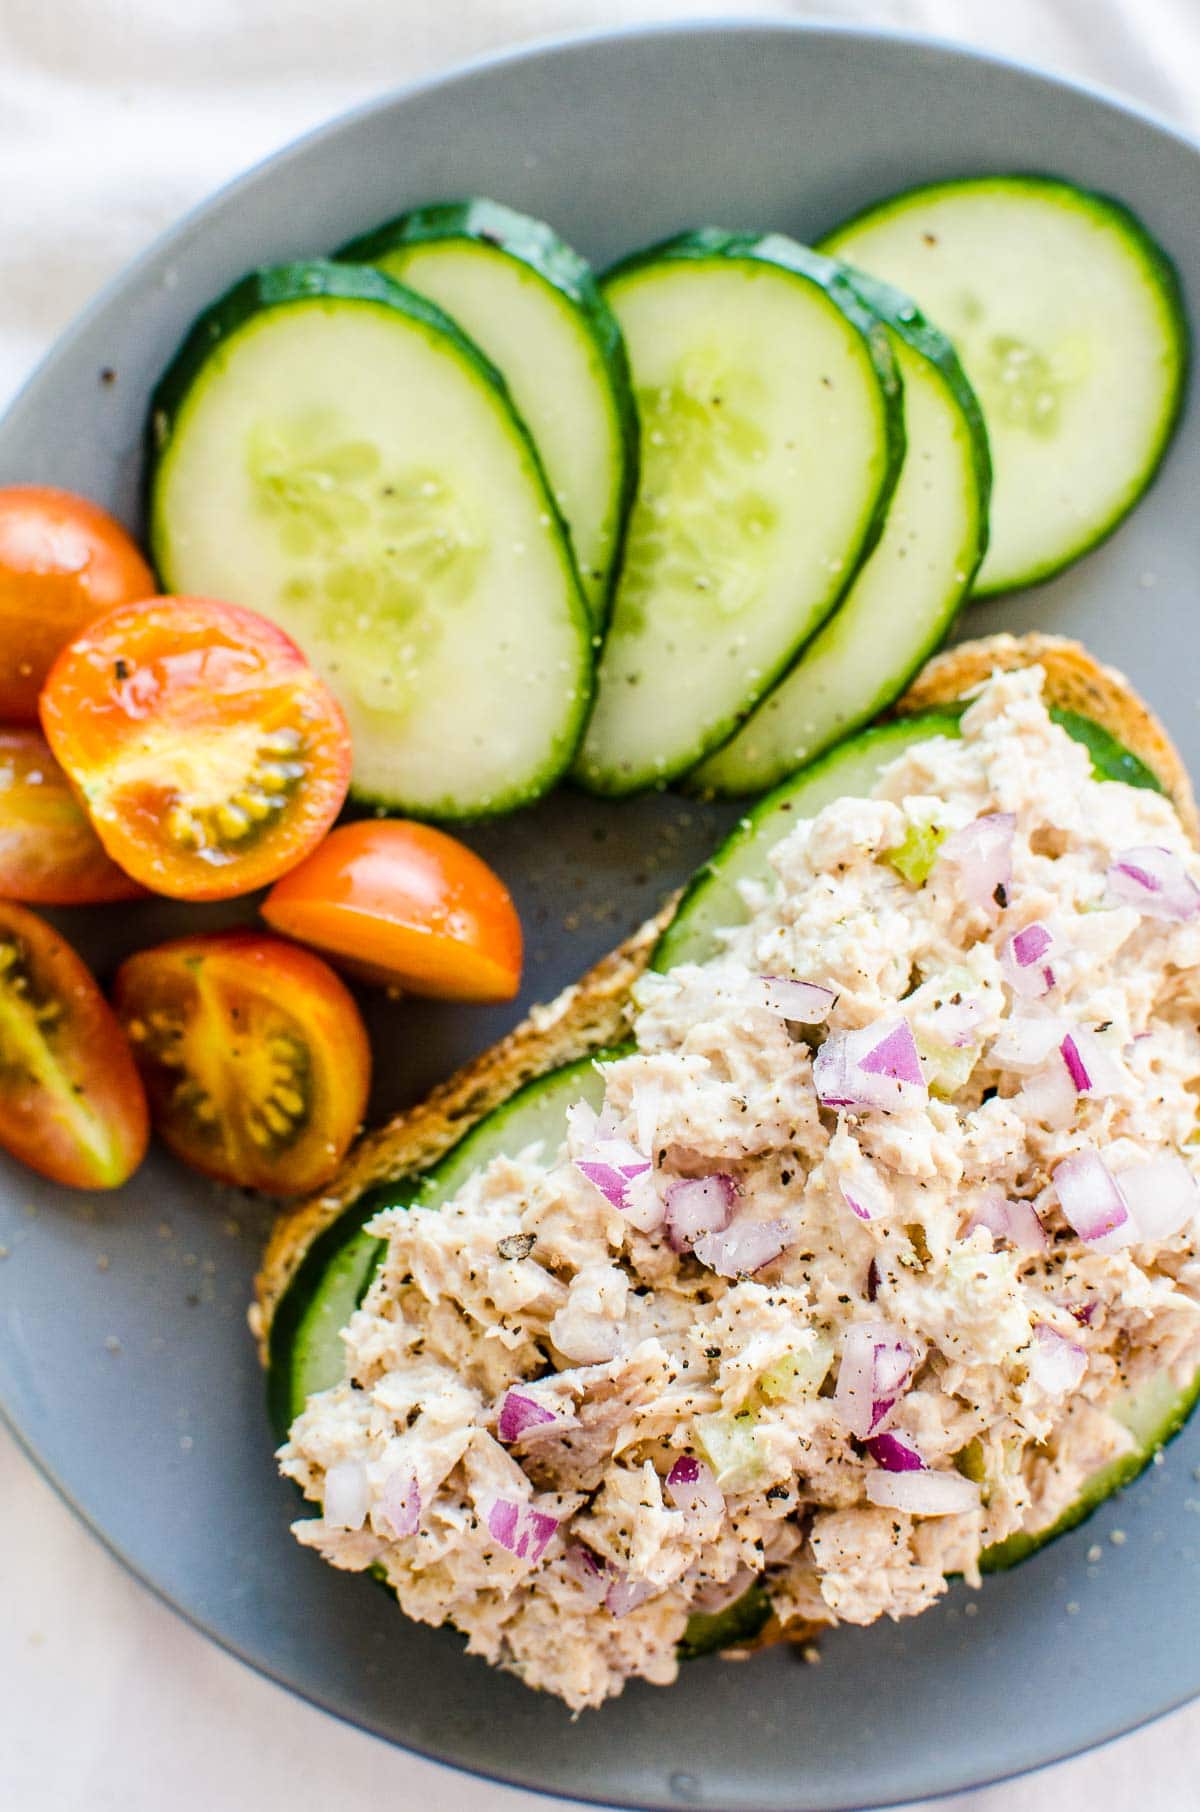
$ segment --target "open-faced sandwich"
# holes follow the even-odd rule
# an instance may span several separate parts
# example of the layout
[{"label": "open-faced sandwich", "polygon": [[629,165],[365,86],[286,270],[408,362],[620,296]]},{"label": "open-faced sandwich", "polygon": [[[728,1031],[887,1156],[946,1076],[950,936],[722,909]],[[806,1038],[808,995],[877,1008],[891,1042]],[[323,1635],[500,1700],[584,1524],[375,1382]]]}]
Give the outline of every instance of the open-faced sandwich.
[{"label": "open-faced sandwich", "polygon": [[808,768],[758,806],[687,891],[580,983],[422,1105],[362,1143],[333,1187],[279,1222],[261,1272],[256,1315],[288,1474],[318,1509],[294,1533],[337,1567],[381,1575],[411,1618],[457,1626],[475,1652],[577,1708],[597,1704],[637,1677],[668,1684],[687,1654],[927,1609],[947,1583],[1017,1561],[1132,1476],[1189,1412],[1200,1367],[1196,1090],[1200,1077],[1200,867],[1191,787],[1166,737],[1123,680],[1068,643],[1037,637],[966,644],[929,663],[894,715]]}]

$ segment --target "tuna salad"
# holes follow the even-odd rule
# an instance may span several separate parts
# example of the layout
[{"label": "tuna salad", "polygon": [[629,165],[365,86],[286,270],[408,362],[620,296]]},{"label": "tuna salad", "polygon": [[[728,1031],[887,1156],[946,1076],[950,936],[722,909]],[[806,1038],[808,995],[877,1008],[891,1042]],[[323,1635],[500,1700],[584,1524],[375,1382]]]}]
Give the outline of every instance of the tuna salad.
[{"label": "tuna salad", "polygon": [[371,1226],[387,1243],[385,1263],[345,1331],[345,1381],[310,1400],[281,1452],[282,1468],[322,1510],[294,1533],[337,1567],[381,1572],[410,1618],[458,1627],[475,1653],[582,1709],[619,1692],[630,1677],[669,1684],[690,1615],[729,1603],[761,1576],[784,1632],[923,1612],[957,1572],[977,1584],[982,1550],[1022,1528],[1046,1528],[1131,1437],[1108,1410],[1118,1395],[1163,1372],[1183,1385],[1200,1369],[1197,1101],[1200,1078],[1200,865],[1167,798],[1092,776],[1088,752],[1051,721],[1034,668],[990,680],[961,718],[961,735],[918,742],[884,770],[871,798],[843,798],[793,827],[772,853],[770,881],[745,885],[749,915],[710,961],[643,976],[634,993],[629,1053],[605,1064],[603,1105],[572,1108],[563,1145],[493,1160],[440,1209],[387,1210]]}]

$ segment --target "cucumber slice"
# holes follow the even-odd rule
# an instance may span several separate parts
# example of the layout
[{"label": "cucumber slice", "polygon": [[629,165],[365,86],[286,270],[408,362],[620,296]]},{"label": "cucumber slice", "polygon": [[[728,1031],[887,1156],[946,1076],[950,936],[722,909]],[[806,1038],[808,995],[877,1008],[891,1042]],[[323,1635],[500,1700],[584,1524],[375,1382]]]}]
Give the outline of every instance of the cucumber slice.
[{"label": "cucumber slice", "polygon": [[681,963],[704,963],[723,947],[719,931],[743,923],[749,914],[740,890],[741,882],[766,878],[768,854],[799,818],[810,817],[837,799],[869,794],[883,768],[914,744],[937,735],[958,737],[958,718],[950,713],[928,713],[872,728],[810,765],[758,803],[686,887],[674,916],[657,941],[649,966],[661,973]]},{"label": "cucumber slice", "polygon": [[886,336],[833,264],[777,234],[762,238],[712,230],[683,236],[630,259],[605,278],[605,289],[629,348],[642,426],[642,470],[600,673],[596,704],[574,772],[588,790],[618,796],[663,783],[688,769],[731,732],[826,617],[877,537],[902,458],[903,432],[899,387]]},{"label": "cucumber slice", "polygon": [[385,1208],[438,1207],[457,1193],[470,1176],[498,1156],[514,1156],[532,1145],[555,1146],[565,1137],[567,1108],[581,1099],[599,1107],[605,1087],[596,1065],[621,1053],[614,1050],[568,1064],[520,1088],[474,1128],[424,1177],[400,1179],[368,1191],[313,1244],[277,1307],[270,1330],[268,1361],[268,1408],[280,1443],[310,1395],[331,1387],[344,1376],[344,1350],[340,1334],[364,1296],[386,1252],[385,1242],[367,1233],[365,1224]]},{"label": "cucumber slice", "polygon": [[771,1617],[771,1601],[763,1585],[756,1580],[732,1603],[719,1612],[707,1613],[698,1612],[689,1617],[678,1651],[681,1660],[691,1660],[752,1641],[759,1635]]},{"label": "cucumber slice", "polygon": [[878,715],[901,691],[946,633],[968,592],[986,548],[990,466],[982,414],[949,341],[921,315],[906,295],[853,272],[850,279],[863,302],[888,329],[903,385],[906,454],[882,536],[834,614],[736,735],[689,776],[688,790],[725,796],[763,791]]},{"label": "cucumber slice", "polygon": [[150,540],[166,589],[226,597],[258,609],[291,633],[331,685],[349,718],[355,750],[354,794],[415,815],[455,818],[505,810],[543,793],[570,761],[588,705],[591,681],[590,625],[566,535],[531,441],[494,369],[441,310],[373,270],[326,262],[277,267],[248,276],[196,323],[154,396]]},{"label": "cucumber slice", "polygon": [[1188,360],[1188,327],[1175,268],[1133,214],[1115,200],[1050,177],[1000,175],[931,184],[888,198],[835,229],[821,242],[823,249],[909,292],[954,341],[985,413],[994,466],[990,545],[975,586],[979,596],[1033,584],[1060,570],[1106,537],[1150,485],[1179,417]]},{"label": "cucumber slice", "polygon": [[1078,1496],[1053,1525],[1039,1531],[1019,1531],[984,1551],[980,1561],[982,1572],[1005,1571],[1081,1523],[1111,1495],[1137,1478],[1166,1444],[1183,1428],[1200,1398],[1200,1374],[1182,1389],[1164,1372],[1153,1377],[1138,1390],[1121,1397],[1112,1405],[1111,1414],[1134,1436],[1134,1449],[1099,1469],[1086,1480]]},{"label": "cucumber slice", "polygon": [[584,260],[543,223],[489,200],[473,199],[418,208],[343,247],[338,258],[375,266],[432,300],[454,318],[504,376],[515,405],[531,431],[570,533],[582,585],[597,626],[605,621],[636,476],[637,422],[623,340],[615,319]]},{"label": "cucumber slice", "polygon": [[[767,856],[798,818],[812,816],[835,799],[868,795],[884,766],[899,757],[912,744],[933,736],[959,736],[959,719],[967,706],[961,703],[870,728],[825,754],[761,799],[685,888],[675,913],[657,941],[649,966],[661,972],[684,962],[703,963],[721,950],[720,930],[745,922],[748,913],[739,887],[744,880],[763,880],[768,872]],[[1078,713],[1052,708],[1049,715],[1090,753],[1094,777],[1164,791],[1156,775],[1100,725]]]}]

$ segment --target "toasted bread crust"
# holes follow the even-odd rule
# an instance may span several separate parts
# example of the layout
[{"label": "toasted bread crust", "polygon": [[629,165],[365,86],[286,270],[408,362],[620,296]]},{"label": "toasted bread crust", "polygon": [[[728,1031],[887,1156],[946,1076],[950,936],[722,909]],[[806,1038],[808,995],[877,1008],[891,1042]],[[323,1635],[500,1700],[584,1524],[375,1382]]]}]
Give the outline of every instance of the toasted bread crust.
[{"label": "toasted bread crust", "polygon": [[1108,731],[1155,774],[1175,806],[1190,841],[1200,844],[1200,821],[1188,771],[1162,725],[1119,671],[1098,662],[1077,642],[1061,637],[1032,633],[1019,638],[1004,633],[948,648],[928,661],[893,710],[905,716],[965,697],[995,673],[1040,663],[1046,674],[1046,695],[1054,706],[1089,717]]},{"label": "toasted bread crust", "polygon": [[[272,1315],[312,1241],[360,1195],[374,1185],[427,1169],[481,1119],[524,1083],[619,1040],[626,1031],[630,989],[647,965],[656,940],[674,910],[673,900],[553,1002],[536,1008],[510,1034],[444,1082],[425,1099],[359,1140],[335,1179],[320,1195],[283,1212],[274,1225],[258,1276],[250,1321],[265,1363]],[[984,683],[992,672],[1039,664],[1046,672],[1046,694],[1052,704],[1090,716],[1151,769],[1169,794],[1192,841],[1200,844],[1200,823],[1188,773],[1162,726],[1119,672],[1097,662],[1077,642],[1033,633],[1022,638],[1000,635],[955,646],[930,659],[892,711],[908,715],[960,699]]]}]

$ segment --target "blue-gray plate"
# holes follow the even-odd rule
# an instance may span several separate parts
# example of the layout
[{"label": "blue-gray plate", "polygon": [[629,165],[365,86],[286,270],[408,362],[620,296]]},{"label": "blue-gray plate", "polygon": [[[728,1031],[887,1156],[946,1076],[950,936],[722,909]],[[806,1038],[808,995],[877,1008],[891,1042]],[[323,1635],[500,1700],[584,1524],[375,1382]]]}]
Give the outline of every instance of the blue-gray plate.
[{"label": "blue-gray plate", "polygon": [[[154,1589],[231,1651],[316,1703],[400,1744],[506,1781],[618,1805],[798,1811],[891,1803],[991,1781],[1103,1741],[1200,1693],[1200,1519],[1196,1513],[1200,1428],[1185,1433],[1143,1480],[1081,1529],[975,1595],[958,1585],[938,1608],[913,1622],[831,1634],[815,1667],[780,1649],[746,1663],[692,1662],[669,1691],[641,1686],[573,1723],[560,1705],[466,1657],[456,1635],[409,1625],[371,1582],[333,1573],[287,1535],[298,1501],[278,1479],[245,1309],[267,1209],[201,1183],[158,1155],[118,1197],[73,1199],[6,1164],[0,1174],[0,1404],[29,1451],[101,1537]],[[702,223],[782,229],[805,240],[880,194],[921,179],[1014,168],[1057,172],[1124,197],[1176,256],[1191,294],[1200,294],[1200,155],[1183,137],[1110,99],[951,47],[838,29],[710,24],[601,37],[507,56],[382,101],[304,140],[201,207],[125,274],[63,339],[0,426],[0,481],[47,481],[88,493],[137,523],[147,392],[196,311],[251,265],[322,251],[421,200],[485,192],[547,218],[599,264],[671,231]],[[1042,627],[1075,634],[1130,673],[1200,773],[1196,617],[1200,548],[1200,423],[1192,411],[1155,487],[1113,539],[1052,585],[974,611],[971,632]],[[729,814],[663,798],[612,806],[565,794],[472,838],[513,882],[530,936],[526,1004],[548,995],[611,944],[705,853]],[[506,1027],[515,1013],[372,1003],[381,1113],[411,1097]],[[196,910],[149,904],[61,916],[101,974],[128,948],[197,921]]]}]

